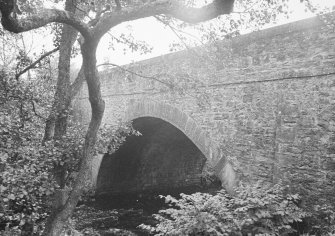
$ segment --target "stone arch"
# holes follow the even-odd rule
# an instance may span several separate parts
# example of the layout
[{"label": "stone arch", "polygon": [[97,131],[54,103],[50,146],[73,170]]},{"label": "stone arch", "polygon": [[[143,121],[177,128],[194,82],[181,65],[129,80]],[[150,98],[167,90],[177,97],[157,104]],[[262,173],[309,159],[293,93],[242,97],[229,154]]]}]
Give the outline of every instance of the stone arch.
[{"label": "stone arch", "polygon": [[160,102],[151,101],[147,100],[142,100],[138,102],[131,101],[126,112],[125,121],[131,121],[138,118],[143,117],[152,117],[159,118],[171,124],[177,128],[185,134],[199,149],[205,156],[209,161],[214,162],[218,161],[219,154],[217,146],[206,134],[201,127],[197,125],[195,121],[189,116],[185,113],[179,109],[170,105]]},{"label": "stone arch", "polygon": [[[139,118],[148,117],[158,118],[173,125],[183,133],[185,134],[205,156],[209,164],[214,167],[215,174],[221,181],[223,186],[230,192],[235,185],[236,181],[235,173],[228,161],[220,153],[218,146],[194,120],[188,115],[186,113],[175,107],[165,103],[144,99],[139,101],[133,100],[130,101],[127,107],[123,121],[128,122]],[[92,178],[93,187],[96,187],[97,178],[103,156],[102,154],[93,161]]]}]

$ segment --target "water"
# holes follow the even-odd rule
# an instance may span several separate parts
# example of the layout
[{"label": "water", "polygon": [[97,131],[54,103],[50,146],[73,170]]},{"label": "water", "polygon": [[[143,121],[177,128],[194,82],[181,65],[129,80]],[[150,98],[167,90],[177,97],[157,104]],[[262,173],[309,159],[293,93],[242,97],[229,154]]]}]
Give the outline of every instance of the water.
[{"label": "water", "polygon": [[[81,230],[85,228],[93,228],[98,231],[102,235],[137,235],[142,236],[151,235],[147,232],[137,227],[141,224],[152,225],[156,222],[152,214],[158,213],[159,210],[171,207],[165,203],[165,199],[160,197],[160,194],[165,195],[170,195],[178,197],[181,192],[190,194],[197,191],[208,192],[212,192],[218,190],[217,188],[204,190],[205,189],[193,188],[182,189],[165,191],[164,193],[157,193],[149,192],[137,194],[113,195],[115,196],[105,195],[97,197],[95,201],[88,202],[84,205],[80,206],[75,216],[78,220],[77,229]],[[111,231],[110,229],[127,230],[125,231]]]}]

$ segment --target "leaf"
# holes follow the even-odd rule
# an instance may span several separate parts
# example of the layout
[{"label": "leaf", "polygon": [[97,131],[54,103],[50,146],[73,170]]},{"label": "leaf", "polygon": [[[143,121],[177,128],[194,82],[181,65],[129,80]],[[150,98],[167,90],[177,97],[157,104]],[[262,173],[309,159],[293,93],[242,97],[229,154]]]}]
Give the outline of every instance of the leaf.
[{"label": "leaf", "polygon": [[23,219],[22,219],[19,224],[21,226],[23,226],[25,224],[25,220]]},{"label": "leaf", "polygon": [[7,187],[6,187],[2,185],[0,185],[0,193],[3,193],[6,189],[7,191]]},{"label": "leaf", "polygon": [[0,161],[4,163],[5,163],[8,157],[8,154],[3,152],[1,152],[0,155]]}]

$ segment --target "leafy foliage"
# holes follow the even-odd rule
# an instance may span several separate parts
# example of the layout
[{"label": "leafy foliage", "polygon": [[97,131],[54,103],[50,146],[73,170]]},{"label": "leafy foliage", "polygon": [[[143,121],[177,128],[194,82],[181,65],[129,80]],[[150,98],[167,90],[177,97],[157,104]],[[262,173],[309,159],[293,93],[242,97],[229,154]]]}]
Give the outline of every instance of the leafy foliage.
[{"label": "leafy foliage", "polygon": [[[51,203],[51,196],[56,188],[67,186],[71,186],[78,170],[78,165],[84,138],[85,128],[70,119],[68,126],[68,132],[60,139],[47,141],[43,145],[44,123],[50,108],[55,84],[51,73],[45,69],[29,75],[29,80],[22,78],[16,78],[15,74],[3,68],[0,73],[0,169],[2,174],[0,178],[0,230],[5,228],[13,230],[18,230],[24,228],[26,223],[33,224],[42,222],[48,214]],[[122,143],[127,135],[138,134],[129,124],[119,124],[112,127],[102,127],[99,133],[99,141],[95,151],[98,153],[116,150]],[[33,61],[21,50],[16,59],[17,65],[13,65],[17,74]]]},{"label": "leafy foliage", "polygon": [[[51,178],[48,165],[49,159],[45,157],[41,151],[42,147],[40,141],[43,134],[43,118],[42,114],[45,114],[48,103],[52,90],[46,86],[48,81],[39,80],[33,79],[29,81],[19,81],[2,69],[0,77],[1,88],[0,93],[0,118],[0,132],[1,136],[0,141],[0,165],[2,174],[0,178],[0,219],[1,229],[6,223],[10,227],[24,226],[26,222],[34,222],[42,219],[48,214],[47,198],[52,192],[54,187],[54,183]],[[46,75],[40,74],[41,78]]]},{"label": "leafy foliage", "polygon": [[259,185],[246,186],[242,185],[237,188],[235,195],[230,195],[223,190],[221,190],[214,195],[206,193],[196,193],[191,195],[181,194],[180,200],[170,196],[165,197],[166,201],[173,207],[165,210],[161,210],[155,217],[159,222],[155,227],[144,225],[139,226],[148,230],[152,233],[158,233],[155,235],[242,235],[250,233],[254,234],[277,235],[287,235],[294,231],[292,224],[296,222],[300,222],[308,215],[298,205],[300,199],[298,195],[286,193],[285,188],[279,184],[266,188]]},{"label": "leafy foliage", "polygon": [[111,126],[105,125],[100,128],[98,135],[98,141],[96,147],[97,154],[98,153],[103,153],[103,154],[107,153],[111,154],[118,150],[118,149],[126,139],[129,136],[133,135],[137,136],[141,135],[141,133],[133,128],[132,123],[130,122],[120,122],[119,124]]},{"label": "leafy foliage", "polygon": [[[1,79],[4,85],[1,94],[1,114],[0,131],[1,135],[0,144],[0,166],[2,174],[0,181],[1,198],[0,203],[0,222],[2,230],[7,225],[9,229],[22,229],[27,222],[34,224],[42,222],[48,214],[51,203],[50,197],[55,189],[60,187],[71,186],[76,176],[84,138],[85,127],[81,126],[70,119],[67,133],[61,139],[48,141],[42,144],[44,129],[44,120],[40,114],[46,114],[50,105],[47,101],[51,101],[52,92],[43,84],[37,84],[41,80],[31,81],[18,81],[11,77],[3,71]],[[130,123],[107,127],[102,127],[99,132],[98,143],[95,149],[96,154],[101,153],[112,152],[118,149],[128,135],[140,135],[132,127]],[[31,101],[35,103],[34,110],[28,105]]]},{"label": "leafy foliage", "polygon": [[308,208],[305,210],[308,210],[310,214],[311,215],[307,218],[308,226],[307,228],[311,235],[335,235],[335,210],[333,206],[326,204],[321,205],[317,204],[315,204],[312,208]]}]

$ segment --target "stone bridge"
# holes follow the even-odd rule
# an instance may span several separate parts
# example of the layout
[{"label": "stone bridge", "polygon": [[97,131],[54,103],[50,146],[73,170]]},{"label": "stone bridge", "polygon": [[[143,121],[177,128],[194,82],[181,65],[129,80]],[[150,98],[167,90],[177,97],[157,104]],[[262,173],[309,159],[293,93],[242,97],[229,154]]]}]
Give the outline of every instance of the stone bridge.
[{"label": "stone bridge", "polygon": [[[98,193],[123,193],[147,190],[162,190],[168,188],[180,188],[201,186],[205,170],[213,170],[226,188],[231,189],[238,180],[272,182],[283,180],[300,185],[300,179],[310,179],[309,184],[334,188],[335,184],[335,106],[335,34],[333,29],[317,18],[312,18],[268,29],[185,51],[170,54],[129,65],[121,68],[105,69],[101,71],[101,84],[106,107],[103,123],[112,125],[122,121],[132,121],[135,128],[141,132],[142,136],[132,136],[127,138],[123,146],[115,154],[96,157],[93,161],[92,180]],[[90,110],[85,87],[76,100],[76,118],[86,125],[89,120]],[[334,14],[326,16],[334,19]]]}]

